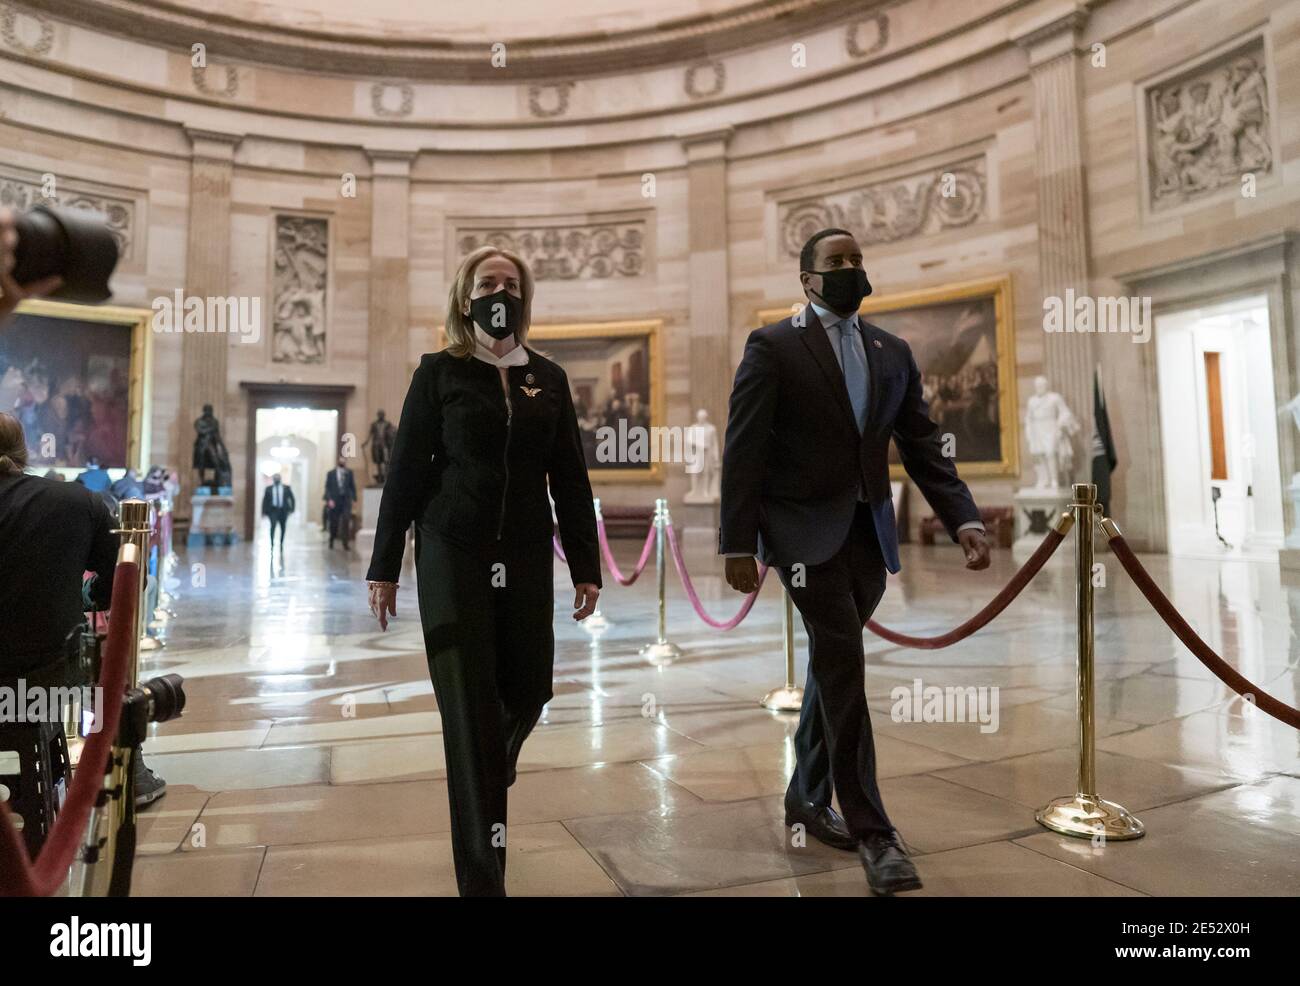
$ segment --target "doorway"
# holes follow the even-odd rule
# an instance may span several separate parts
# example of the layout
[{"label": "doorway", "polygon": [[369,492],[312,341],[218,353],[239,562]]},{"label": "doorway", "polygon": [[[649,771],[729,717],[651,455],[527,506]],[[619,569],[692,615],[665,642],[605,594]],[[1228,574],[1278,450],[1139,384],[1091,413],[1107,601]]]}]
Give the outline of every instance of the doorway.
[{"label": "doorway", "polygon": [[336,460],[342,441],[347,432],[346,401],[354,388],[349,385],[319,385],[265,384],[244,382],[242,386],[248,395],[244,510],[246,537],[257,537],[263,491],[277,472],[294,490],[296,509],[286,525],[300,535],[320,526],[325,475]]},{"label": "doorway", "polygon": [[1156,315],[1157,365],[1169,554],[1188,556],[1274,558],[1282,544],[1284,528],[1278,445],[1278,407],[1275,397],[1268,299],[1263,295],[1251,295]]}]

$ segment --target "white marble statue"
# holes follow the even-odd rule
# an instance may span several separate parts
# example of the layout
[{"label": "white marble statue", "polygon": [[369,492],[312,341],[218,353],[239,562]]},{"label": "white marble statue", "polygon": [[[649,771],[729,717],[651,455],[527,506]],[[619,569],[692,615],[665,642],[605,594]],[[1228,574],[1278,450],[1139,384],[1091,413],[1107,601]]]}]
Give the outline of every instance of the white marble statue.
[{"label": "white marble statue", "polygon": [[720,498],[720,459],[717,427],[710,422],[707,410],[698,409],[695,423],[685,429],[684,440],[686,464],[686,472],[690,479],[690,489],[684,497],[685,503],[718,503]]},{"label": "white marble statue", "polygon": [[1034,393],[1027,401],[1024,422],[1028,448],[1034,464],[1036,490],[1059,490],[1070,482],[1073,470],[1073,450],[1072,437],[1080,431],[1080,425],[1060,394],[1049,390],[1047,377],[1039,376],[1034,379]]}]

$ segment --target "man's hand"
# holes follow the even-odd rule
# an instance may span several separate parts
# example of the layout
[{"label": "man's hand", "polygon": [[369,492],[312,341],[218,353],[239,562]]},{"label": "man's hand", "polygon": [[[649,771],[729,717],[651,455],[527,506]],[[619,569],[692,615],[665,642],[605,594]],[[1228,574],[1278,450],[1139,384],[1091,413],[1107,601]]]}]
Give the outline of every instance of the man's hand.
[{"label": "man's hand", "polygon": [[967,568],[974,571],[982,570],[988,567],[990,563],[990,547],[984,531],[974,528],[969,528],[958,532],[958,540],[965,554]]},{"label": "man's hand", "polygon": [[16,261],[15,252],[18,241],[12,210],[0,207],[0,323],[4,322],[23,299],[39,297],[57,289],[62,283],[62,278],[55,275],[24,285],[17,284],[10,275]]},{"label": "man's hand", "polygon": [[725,577],[728,584],[736,591],[748,594],[758,589],[758,569],[756,560],[752,555],[742,557],[729,557],[725,559]]},{"label": "man's hand", "polygon": [[582,583],[575,587],[576,592],[574,605],[575,611],[572,615],[574,620],[581,621],[585,619],[595,611],[597,605],[600,589],[593,583]]}]

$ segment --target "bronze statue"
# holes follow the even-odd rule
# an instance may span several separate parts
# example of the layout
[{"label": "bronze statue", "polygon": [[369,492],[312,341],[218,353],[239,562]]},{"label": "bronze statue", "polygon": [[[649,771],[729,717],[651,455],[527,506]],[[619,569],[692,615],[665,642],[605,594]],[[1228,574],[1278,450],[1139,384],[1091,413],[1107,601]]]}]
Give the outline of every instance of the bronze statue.
[{"label": "bronze statue", "polygon": [[367,440],[363,443],[362,448],[370,447],[371,460],[376,470],[374,485],[381,486],[385,483],[388,465],[391,461],[392,453],[396,435],[396,427],[386,419],[384,410],[379,409],[375,421],[371,423]]},{"label": "bronze statue", "polygon": [[[217,493],[220,487],[229,487],[232,481],[229,455],[221,437],[219,423],[213,413],[212,405],[205,403],[202,414],[194,423],[196,437],[194,442],[192,466],[198,471],[198,487],[202,487],[206,481],[211,493]],[[211,480],[207,482],[207,474],[210,470],[213,474]]]}]

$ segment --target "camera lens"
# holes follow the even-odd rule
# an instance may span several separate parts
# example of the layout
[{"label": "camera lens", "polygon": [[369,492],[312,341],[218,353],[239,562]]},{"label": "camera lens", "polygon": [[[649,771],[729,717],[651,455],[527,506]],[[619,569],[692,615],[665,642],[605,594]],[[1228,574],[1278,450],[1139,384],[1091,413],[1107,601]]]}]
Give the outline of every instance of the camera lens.
[{"label": "camera lens", "polygon": [[185,707],[186,698],[183,687],[183,678],[175,674],[166,674],[141,683],[140,688],[149,696],[151,707],[150,722],[164,722],[179,716]]},{"label": "camera lens", "polygon": [[54,298],[83,303],[101,303],[112,295],[107,283],[119,258],[117,243],[103,215],[88,210],[57,208],[40,205],[17,217],[14,224],[18,238],[12,275],[17,284],[26,284],[53,275],[62,276],[63,284],[48,296]]}]

